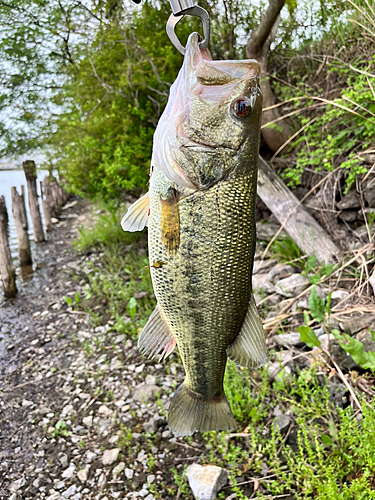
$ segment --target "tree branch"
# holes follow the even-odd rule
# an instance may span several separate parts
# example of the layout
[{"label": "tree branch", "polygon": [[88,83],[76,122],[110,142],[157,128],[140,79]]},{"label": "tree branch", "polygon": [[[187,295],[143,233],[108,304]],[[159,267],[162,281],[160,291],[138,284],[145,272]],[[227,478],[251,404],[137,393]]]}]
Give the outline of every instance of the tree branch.
[{"label": "tree branch", "polygon": [[264,16],[259,25],[252,33],[247,43],[246,50],[246,54],[248,58],[259,58],[262,54],[263,47],[266,42],[283,7],[285,3],[285,0],[269,0],[269,5]]}]

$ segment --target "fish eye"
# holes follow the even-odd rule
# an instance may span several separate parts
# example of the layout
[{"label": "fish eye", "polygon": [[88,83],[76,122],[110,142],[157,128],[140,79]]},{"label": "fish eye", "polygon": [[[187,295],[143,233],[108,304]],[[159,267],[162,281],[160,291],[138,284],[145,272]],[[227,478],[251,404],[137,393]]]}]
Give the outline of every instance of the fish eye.
[{"label": "fish eye", "polygon": [[233,109],[234,113],[237,117],[242,118],[247,116],[251,113],[252,109],[252,107],[250,101],[246,99],[242,98],[240,98],[235,101],[233,105]]}]

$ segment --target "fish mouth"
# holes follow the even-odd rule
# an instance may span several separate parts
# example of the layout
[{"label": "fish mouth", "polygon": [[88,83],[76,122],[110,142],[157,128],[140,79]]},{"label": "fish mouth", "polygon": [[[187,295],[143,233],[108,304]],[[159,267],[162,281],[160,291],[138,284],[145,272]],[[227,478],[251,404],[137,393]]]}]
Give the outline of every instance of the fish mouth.
[{"label": "fish mouth", "polygon": [[213,146],[208,144],[201,143],[196,141],[189,140],[189,141],[183,144],[182,144],[181,148],[187,148],[194,151],[199,152],[212,153],[221,152],[225,152],[233,154],[235,154],[237,150],[230,148],[221,145],[217,145]]}]

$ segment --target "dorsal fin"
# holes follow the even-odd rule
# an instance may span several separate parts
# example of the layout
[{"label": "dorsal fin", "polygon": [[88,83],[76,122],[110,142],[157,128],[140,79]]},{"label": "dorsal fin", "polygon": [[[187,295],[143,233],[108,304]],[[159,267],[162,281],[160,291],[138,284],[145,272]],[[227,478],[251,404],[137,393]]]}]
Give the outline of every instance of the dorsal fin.
[{"label": "dorsal fin", "polygon": [[132,232],[143,230],[148,224],[149,206],[149,193],[147,193],[130,206],[127,213],[126,213],[121,222],[122,230]]}]

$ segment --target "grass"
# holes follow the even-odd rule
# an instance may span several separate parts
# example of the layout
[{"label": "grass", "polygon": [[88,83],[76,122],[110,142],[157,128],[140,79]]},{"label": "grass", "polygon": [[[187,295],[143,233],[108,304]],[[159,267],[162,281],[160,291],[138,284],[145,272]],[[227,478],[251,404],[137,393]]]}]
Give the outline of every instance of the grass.
[{"label": "grass", "polygon": [[[257,498],[264,500],[276,498],[328,500],[375,500],[375,406],[362,401],[363,412],[354,412],[349,405],[342,407],[335,406],[330,395],[328,378],[314,367],[275,381],[269,379],[266,368],[251,372],[229,361],[225,377],[225,392],[239,427],[235,433],[211,432],[183,439],[186,444],[199,443],[202,447],[202,454],[197,463],[219,465],[230,472],[230,483],[217,495],[221,500],[235,493],[237,499]],[[96,260],[90,255],[84,264],[92,271],[87,276],[88,282],[85,287],[85,294],[76,305],[89,313],[97,324],[111,320],[114,330],[134,339],[145,323],[155,304],[145,251],[145,235],[126,235],[119,234],[109,235],[115,219],[105,216],[89,233],[82,231],[76,246],[82,252],[100,255]],[[168,480],[151,487],[155,499],[177,498],[194,499],[183,470],[177,470],[170,465]],[[132,432],[124,426],[119,441],[130,459],[141,445],[132,438]],[[275,424],[275,408],[290,417],[290,426],[282,435]],[[142,448],[152,455],[152,445],[159,446],[156,435],[147,434]],[[294,248],[278,247],[280,260],[287,259],[297,254]],[[178,356],[174,355],[164,365],[168,373]],[[150,459],[148,474],[155,473],[155,466]],[[312,262],[303,261],[303,269],[313,268]],[[84,349],[91,356],[90,344],[86,341]],[[148,292],[143,298],[136,298],[140,292]],[[331,270],[322,269],[318,275],[324,275]]]}]

